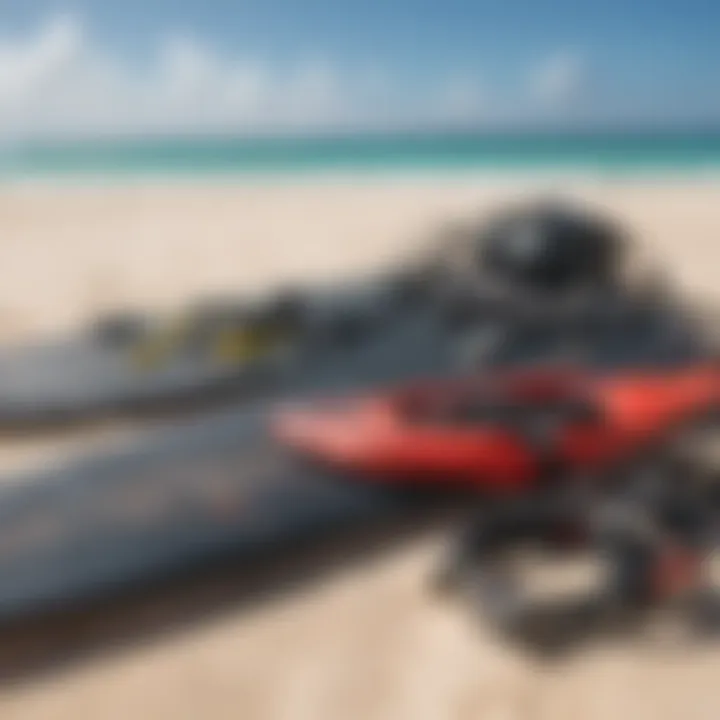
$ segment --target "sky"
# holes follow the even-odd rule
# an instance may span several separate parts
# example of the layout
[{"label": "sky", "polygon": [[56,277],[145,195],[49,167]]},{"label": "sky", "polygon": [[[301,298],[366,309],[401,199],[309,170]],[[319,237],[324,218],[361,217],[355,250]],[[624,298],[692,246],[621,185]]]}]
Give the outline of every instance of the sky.
[{"label": "sky", "polygon": [[78,137],[104,135],[288,133],[401,129],[624,125],[720,124],[720,2],[711,0],[341,0],[0,0],[0,136]]}]

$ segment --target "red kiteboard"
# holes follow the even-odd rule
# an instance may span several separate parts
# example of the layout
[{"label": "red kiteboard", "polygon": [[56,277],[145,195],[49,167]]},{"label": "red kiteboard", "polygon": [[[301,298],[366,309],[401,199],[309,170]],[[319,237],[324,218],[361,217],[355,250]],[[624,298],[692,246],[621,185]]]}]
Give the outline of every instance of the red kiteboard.
[{"label": "red kiteboard", "polygon": [[285,445],[310,459],[362,475],[367,481],[413,484],[467,485],[493,492],[528,490],[543,479],[545,467],[582,471],[600,469],[669,436],[685,423],[716,409],[720,404],[720,366],[709,364],[663,371],[637,371],[608,375],[554,369],[477,376],[459,380],[431,381],[368,396],[350,397],[287,408],[277,414],[273,425],[275,436]]}]

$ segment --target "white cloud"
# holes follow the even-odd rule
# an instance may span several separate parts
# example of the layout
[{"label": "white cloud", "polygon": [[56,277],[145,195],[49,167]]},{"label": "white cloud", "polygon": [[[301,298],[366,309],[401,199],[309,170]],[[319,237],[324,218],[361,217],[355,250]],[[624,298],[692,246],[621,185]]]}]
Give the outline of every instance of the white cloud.
[{"label": "white cloud", "polygon": [[95,42],[88,29],[77,17],[61,16],[49,19],[34,32],[22,37],[0,37],[0,136],[77,136],[107,134],[245,132],[298,130],[463,122],[482,116],[483,95],[470,79],[452,77],[410,91],[380,67],[353,70],[339,67],[325,58],[309,58],[282,68],[253,58],[221,56],[212,46],[184,33],[172,33],[159,39],[146,67],[139,67]]},{"label": "white cloud", "polygon": [[174,33],[160,39],[146,66],[140,68],[96,43],[82,22],[68,15],[50,19],[32,33],[22,37],[0,37],[0,137],[33,136],[78,136],[107,134],[255,132],[466,122],[482,115],[482,95],[471,80],[451,77],[410,91],[382,68],[342,69],[325,58],[309,58],[282,68],[251,58],[221,56],[210,45],[185,34]]},{"label": "white cloud", "polygon": [[560,106],[572,103],[585,88],[587,78],[586,65],[583,57],[574,52],[564,51],[555,54],[544,60],[533,71],[530,78],[531,92],[536,99],[550,106]]},{"label": "white cloud", "polygon": [[62,75],[75,58],[81,44],[80,27],[69,18],[61,18],[56,19],[41,29],[39,33],[25,42],[7,41],[0,43],[0,107],[15,107],[49,89],[54,81]]}]

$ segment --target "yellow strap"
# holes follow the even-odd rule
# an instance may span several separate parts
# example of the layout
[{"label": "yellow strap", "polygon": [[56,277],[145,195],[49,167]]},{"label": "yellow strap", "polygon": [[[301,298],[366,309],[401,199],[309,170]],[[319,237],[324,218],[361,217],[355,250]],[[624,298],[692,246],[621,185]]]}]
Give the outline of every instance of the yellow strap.
[{"label": "yellow strap", "polygon": [[187,318],[183,318],[154,333],[146,340],[142,340],[132,348],[131,359],[134,365],[143,370],[155,369],[163,365],[181,346],[192,328],[191,322]]},{"label": "yellow strap", "polygon": [[[242,327],[222,330],[210,341],[209,353],[214,360],[222,364],[241,364],[271,352],[286,340],[283,333],[274,328],[255,328]],[[180,322],[152,336],[149,340],[139,343],[133,348],[131,358],[134,365],[141,370],[150,370],[158,368],[168,361],[182,346],[192,328],[191,322]]]},{"label": "yellow strap", "polygon": [[263,356],[277,347],[283,340],[282,334],[268,329],[236,329],[221,332],[216,339],[212,348],[212,356],[218,361],[224,364],[239,364]]}]

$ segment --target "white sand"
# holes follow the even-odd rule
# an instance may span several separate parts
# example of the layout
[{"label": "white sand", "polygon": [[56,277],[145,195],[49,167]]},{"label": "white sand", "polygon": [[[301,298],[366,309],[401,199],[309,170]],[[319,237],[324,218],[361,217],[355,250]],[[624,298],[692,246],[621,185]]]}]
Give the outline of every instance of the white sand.
[{"label": "white sand", "polygon": [[[495,641],[457,608],[432,599],[422,585],[438,544],[431,538],[419,545],[397,550],[377,561],[314,586],[302,596],[277,602],[251,613],[238,609],[144,645],[138,644],[1,692],[1,720],[60,718],[242,719],[423,720],[457,719],[720,718],[718,687],[719,649],[649,650],[624,640],[570,659],[553,669],[540,668]],[[12,342],[78,325],[98,311],[116,306],[171,307],[208,293],[260,287],[292,279],[333,276],[375,265],[409,249],[436,224],[478,214],[534,186],[466,179],[415,182],[405,180],[251,186],[5,190],[0,195],[0,337]],[[720,250],[720,183],[671,180],[662,183],[554,182],[552,186],[610,211],[633,230],[687,290],[715,298],[720,292],[716,276]],[[83,435],[65,441],[4,447],[0,456],[4,468],[49,458],[90,441]]]}]

